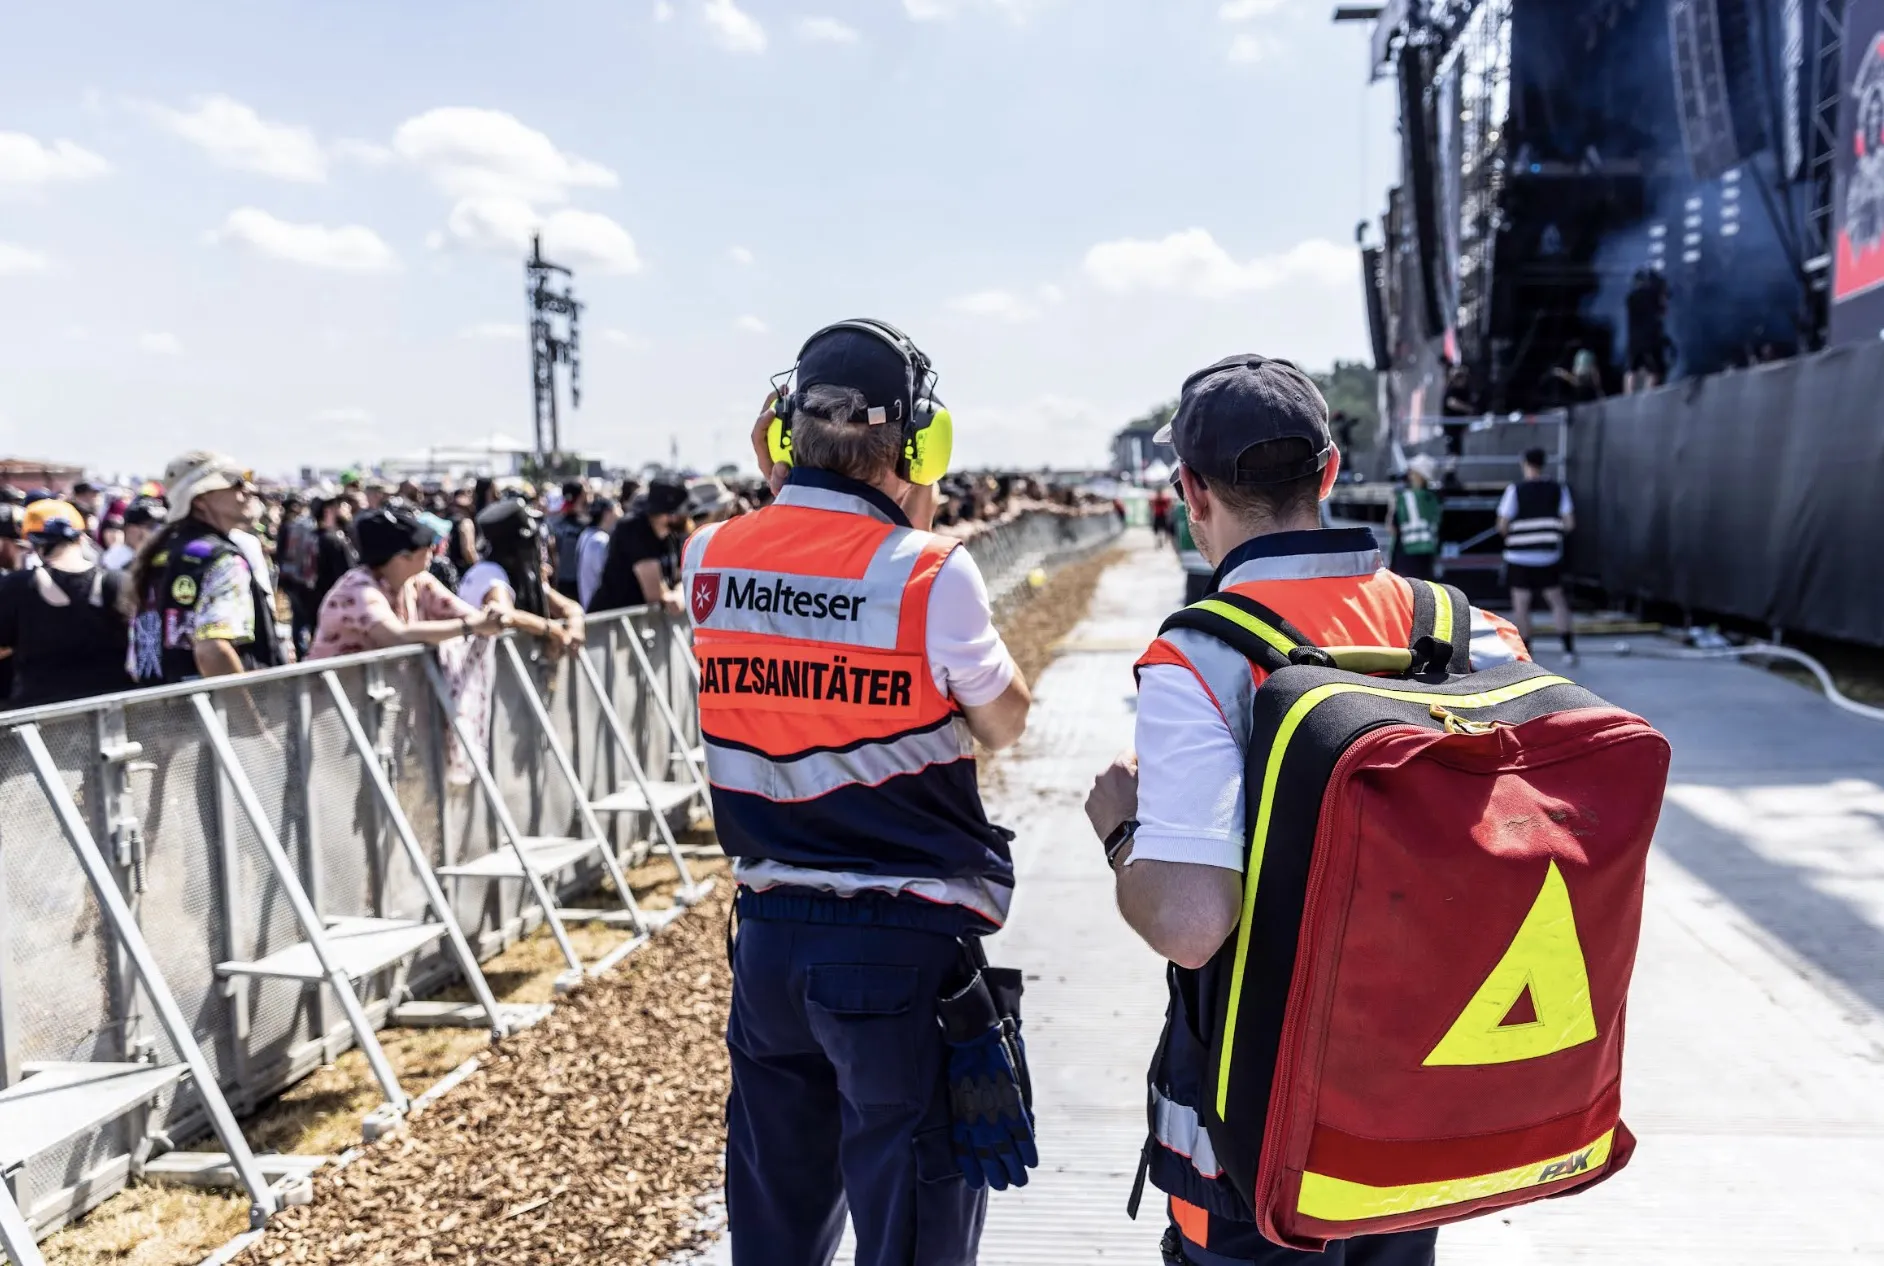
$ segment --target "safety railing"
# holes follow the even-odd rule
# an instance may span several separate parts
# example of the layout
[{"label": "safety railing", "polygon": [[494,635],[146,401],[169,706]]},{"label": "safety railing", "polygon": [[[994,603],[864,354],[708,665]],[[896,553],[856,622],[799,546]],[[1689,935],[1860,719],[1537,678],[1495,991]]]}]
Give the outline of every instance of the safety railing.
[{"label": "safety railing", "polygon": [[[503,1035],[522,1017],[494,1000],[478,965],[546,923],[567,963],[564,983],[604,968],[698,895],[673,828],[707,798],[685,621],[639,609],[591,616],[583,652],[553,660],[516,634],[432,650],[400,648],[0,715],[0,1251],[21,1266],[39,1266],[34,1241],[145,1173],[245,1187],[258,1225],[305,1180],[305,1168],[250,1153],[235,1120],[351,1046],[361,1049],[385,1099],[367,1133],[388,1127],[410,1106],[374,1035],[387,1024],[468,1023]],[[1023,589],[1031,572],[1105,544],[1122,530],[1116,515],[1028,511],[968,541],[997,604]],[[670,858],[680,881],[675,909],[658,916],[637,908],[623,872],[655,852]],[[610,922],[636,933],[601,963],[582,963],[563,925],[574,918]],[[564,902],[610,878],[619,908],[571,910]],[[226,1150],[211,1163],[174,1150],[214,1131]],[[474,1004],[434,1001],[442,985],[463,979]]]},{"label": "safety railing", "polygon": [[[29,1262],[16,1211],[38,1236],[108,1196],[161,1152],[216,1129],[227,1149],[224,1166],[264,1218],[283,1195],[248,1153],[232,1121],[343,1051],[360,1045],[383,1091],[382,1127],[408,1105],[372,1034],[390,1021],[469,1022],[503,1033],[516,1019],[492,999],[477,965],[546,920],[573,971],[584,970],[562,929],[568,897],[612,877],[621,909],[579,912],[646,933],[659,921],[636,908],[621,871],[658,849],[680,869],[683,902],[695,892],[671,826],[705,799],[684,633],[673,619],[642,611],[591,616],[585,652],[551,661],[518,637],[454,644],[443,659],[422,648],[403,648],[0,715],[0,1176],[0,1248]],[[466,979],[479,1005],[425,1003],[442,983]]]}]

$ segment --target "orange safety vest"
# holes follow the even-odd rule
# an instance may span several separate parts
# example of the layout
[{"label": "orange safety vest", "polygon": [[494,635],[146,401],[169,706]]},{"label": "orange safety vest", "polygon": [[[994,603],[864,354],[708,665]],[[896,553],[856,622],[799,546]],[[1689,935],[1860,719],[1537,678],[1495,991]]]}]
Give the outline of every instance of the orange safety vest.
[{"label": "orange safety vest", "polygon": [[937,687],[924,644],[932,584],[959,542],[910,528],[893,501],[863,484],[821,471],[799,470],[771,507],[694,533],[682,564],[700,670],[699,712],[718,833],[746,888],[805,888],[847,897],[874,892],[962,909],[994,927],[1004,920],[1014,876],[1005,832],[988,822],[979,797],[972,739],[958,705]]}]

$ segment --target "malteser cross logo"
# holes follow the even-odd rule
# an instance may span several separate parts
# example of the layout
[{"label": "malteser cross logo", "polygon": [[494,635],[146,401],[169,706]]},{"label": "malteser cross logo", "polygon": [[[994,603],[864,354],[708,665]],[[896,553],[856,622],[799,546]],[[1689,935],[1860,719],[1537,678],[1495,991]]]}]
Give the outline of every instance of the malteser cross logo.
[{"label": "malteser cross logo", "polygon": [[690,604],[693,617],[696,622],[705,622],[717,607],[722,577],[717,573],[701,573],[695,576],[690,592]]}]

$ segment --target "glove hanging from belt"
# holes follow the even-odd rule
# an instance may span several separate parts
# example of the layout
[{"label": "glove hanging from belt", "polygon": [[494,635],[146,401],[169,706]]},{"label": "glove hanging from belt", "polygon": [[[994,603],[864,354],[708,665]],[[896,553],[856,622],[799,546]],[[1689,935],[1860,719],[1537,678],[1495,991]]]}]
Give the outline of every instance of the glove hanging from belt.
[{"label": "glove hanging from belt", "polygon": [[998,1190],[1027,1184],[1027,1170],[1039,1165],[1031,1112],[1031,1086],[1020,1029],[1019,1004],[1022,987],[1021,972],[988,967],[976,941],[968,949],[971,971],[966,985],[938,999],[938,1015],[949,1047],[948,1080],[953,1121],[952,1138],[955,1157],[970,1188],[988,1186]]}]

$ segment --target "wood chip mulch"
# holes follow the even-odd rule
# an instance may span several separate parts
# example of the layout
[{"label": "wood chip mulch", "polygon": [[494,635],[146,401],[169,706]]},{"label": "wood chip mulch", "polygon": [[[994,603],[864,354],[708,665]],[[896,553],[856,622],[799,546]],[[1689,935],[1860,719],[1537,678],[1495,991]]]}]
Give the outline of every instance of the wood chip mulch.
[{"label": "wood chip mulch", "polygon": [[425,1262],[519,1266],[654,1263],[702,1239],[700,1196],[720,1186],[729,1070],[722,1036],[731,992],[724,943],[729,885],[722,881],[710,900],[659,934],[606,977],[585,984],[536,1027],[509,1039],[485,1055],[483,1069],[392,1138],[381,1141],[344,1170],[317,1176],[315,1204],[278,1214],[262,1242],[238,1259],[238,1263],[344,1263],[348,1266]]}]

